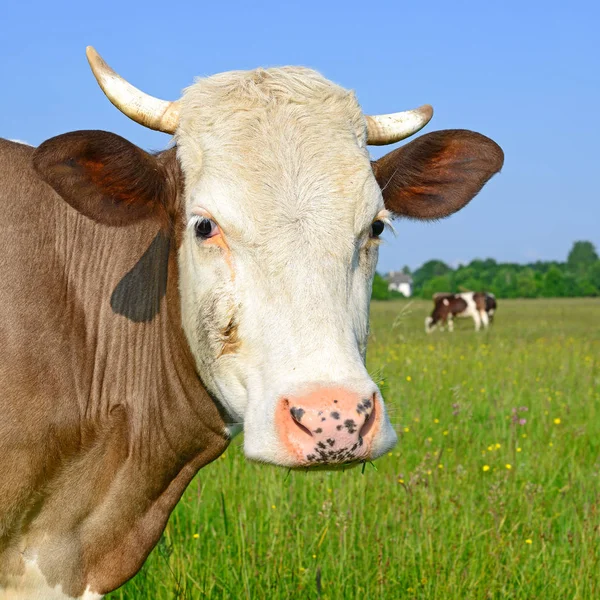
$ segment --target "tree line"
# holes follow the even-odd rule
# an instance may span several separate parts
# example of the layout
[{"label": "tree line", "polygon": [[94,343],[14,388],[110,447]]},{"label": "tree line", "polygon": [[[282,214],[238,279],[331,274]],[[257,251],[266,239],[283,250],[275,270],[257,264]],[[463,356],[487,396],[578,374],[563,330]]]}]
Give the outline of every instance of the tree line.
[{"label": "tree line", "polygon": [[[500,263],[490,258],[484,260],[476,259],[466,265],[460,265],[454,269],[441,260],[430,260],[411,273],[407,266],[402,270],[413,278],[413,296],[421,297],[429,299],[436,292],[458,292],[468,290],[488,291],[500,298],[575,297],[600,296],[600,260],[593,244],[588,241],[576,241],[568,255],[566,262],[548,261],[538,261],[526,264],[510,263]],[[380,275],[376,273],[372,297],[376,299],[388,299],[402,295],[387,289],[387,281]]]}]

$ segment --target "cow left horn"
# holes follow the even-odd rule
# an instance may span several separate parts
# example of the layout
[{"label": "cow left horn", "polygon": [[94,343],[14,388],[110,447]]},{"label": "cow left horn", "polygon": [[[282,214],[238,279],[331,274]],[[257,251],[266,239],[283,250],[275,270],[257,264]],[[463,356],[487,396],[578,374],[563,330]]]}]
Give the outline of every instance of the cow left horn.
[{"label": "cow left horn", "polygon": [[371,145],[385,145],[395,143],[412,135],[424,127],[431,119],[433,115],[433,108],[429,105],[424,105],[418,108],[406,111],[390,114],[366,116],[367,128],[368,128],[367,143]]},{"label": "cow left horn", "polygon": [[177,101],[170,102],[153,97],[137,89],[116,73],[100,56],[92,46],[87,46],[86,55],[93,73],[102,90],[113,105],[131,119],[148,128],[170,134],[174,133],[178,127],[180,107]]}]

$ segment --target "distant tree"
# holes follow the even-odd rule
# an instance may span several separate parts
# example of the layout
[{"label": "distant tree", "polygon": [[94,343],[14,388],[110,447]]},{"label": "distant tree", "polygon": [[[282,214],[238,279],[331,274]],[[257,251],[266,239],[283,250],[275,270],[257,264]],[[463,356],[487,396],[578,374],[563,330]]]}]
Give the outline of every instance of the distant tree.
[{"label": "distant tree", "polygon": [[491,258],[488,258],[483,261],[482,262],[483,269],[487,270],[491,269],[495,269],[497,265],[498,264],[496,260]]},{"label": "distant tree", "polygon": [[600,294],[600,260],[598,260],[590,267],[589,272],[589,278],[591,282],[596,288],[598,293]]},{"label": "distant tree", "polygon": [[510,298],[518,296],[517,287],[517,270],[511,265],[502,265],[493,280],[492,285],[492,290],[499,298]]},{"label": "distant tree", "polygon": [[388,289],[388,283],[380,274],[376,272],[373,281],[371,298],[378,300],[387,300],[391,297],[391,293]]},{"label": "distant tree", "polygon": [[584,295],[582,288],[583,279],[583,275],[575,275],[574,273],[568,272],[563,272],[564,283],[563,288],[563,295],[566,297],[578,297]]},{"label": "distant tree", "polygon": [[600,295],[600,289],[594,285],[590,277],[586,276],[581,277],[577,282],[578,290],[578,295],[581,296],[588,297]]},{"label": "distant tree", "polygon": [[426,282],[421,289],[421,297],[427,299],[431,299],[434,293],[451,291],[452,287],[452,281],[450,275],[447,274],[434,277]]},{"label": "distant tree", "polygon": [[579,273],[586,272],[599,258],[594,246],[590,241],[578,241],[574,243],[572,248],[567,257],[567,264],[570,271],[574,273]]},{"label": "distant tree", "polygon": [[501,298],[512,298],[600,296],[600,260],[593,244],[588,241],[577,241],[573,245],[566,262],[550,261],[536,261],[528,264],[508,263],[499,263],[490,258],[484,260],[476,259],[465,265],[458,265],[454,270],[441,260],[430,260],[412,273],[414,295],[429,298],[434,292],[491,291]]},{"label": "distant tree", "polygon": [[520,271],[516,276],[516,288],[518,297],[527,298],[533,298],[537,296],[539,292],[539,286],[536,280],[536,275],[533,269],[527,267]]},{"label": "distant tree", "polygon": [[488,269],[492,269],[496,267],[498,263],[493,259],[489,258],[484,260],[479,259],[475,259],[468,264],[468,267],[474,269],[478,273]]},{"label": "distant tree", "polygon": [[407,265],[405,265],[402,269],[402,273],[403,273],[407,275],[411,275],[411,271],[409,266]]},{"label": "distant tree", "polygon": [[482,261],[478,261],[480,264],[474,267],[472,262],[469,266],[459,268],[455,273],[453,279],[454,287],[452,291],[458,292],[469,291],[483,291],[490,286],[483,282],[487,271],[478,268],[482,264]]},{"label": "distant tree", "polygon": [[451,271],[452,270],[447,264],[440,260],[434,260],[436,259],[425,262],[420,268],[415,271],[414,275],[426,278],[429,278],[434,276],[443,275]]},{"label": "distant tree", "polygon": [[423,285],[434,277],[444,275],[453,271],[447,264],[440,260],[430,260],[412,273],[414,292],[415,294],[419,294],[422,290]]},{"label": "distant tree", "polygon": [[566,291],[565,278],[561,270],[557,266],[553,266],[545,273],[543,280],[541,295],[545,297],[563,297]]}]

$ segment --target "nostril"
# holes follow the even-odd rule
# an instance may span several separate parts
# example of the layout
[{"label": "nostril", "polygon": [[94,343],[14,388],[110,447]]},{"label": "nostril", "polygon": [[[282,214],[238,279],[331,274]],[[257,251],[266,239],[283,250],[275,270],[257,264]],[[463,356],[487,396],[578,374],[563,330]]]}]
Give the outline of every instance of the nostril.
[{"label": "nostril", "polygon": [[300,423],[305,412],[303,408],[293,407],[290,409],[290,413],[292,417],[296,422]]},{"label": "nostril", "polygon": [[[366,415],[366,419],[359,432],[359,438],[363,438],[366,437],[373,427],[376,419],[376,404],[375,395],[374,393],[372,399],[367,399],[363,400],[361,404],[365,408],[362,412]],[[370,413],[368,412],[370,408]]]},{"label": "nostril", "polygon": [[300,430],[307,434],[308,436],[313,437],[312,432],[305,426],[301,422],[302,418],[305,413],[304,409],[297,407],[290,407],[289,411],[293,421],[299,430]]}]

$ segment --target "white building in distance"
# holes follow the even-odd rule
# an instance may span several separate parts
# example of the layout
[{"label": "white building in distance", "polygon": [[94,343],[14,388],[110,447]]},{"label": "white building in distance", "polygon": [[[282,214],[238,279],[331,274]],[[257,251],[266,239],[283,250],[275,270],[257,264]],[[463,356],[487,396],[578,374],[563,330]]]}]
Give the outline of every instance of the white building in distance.
[{"label": "white building in distance", "polygon": [[412,278],[408,275],[399,271],[391,271],[386,277],[388,284],[388,289],[399,292],[406,297],[410,297],[412,294]]}]

